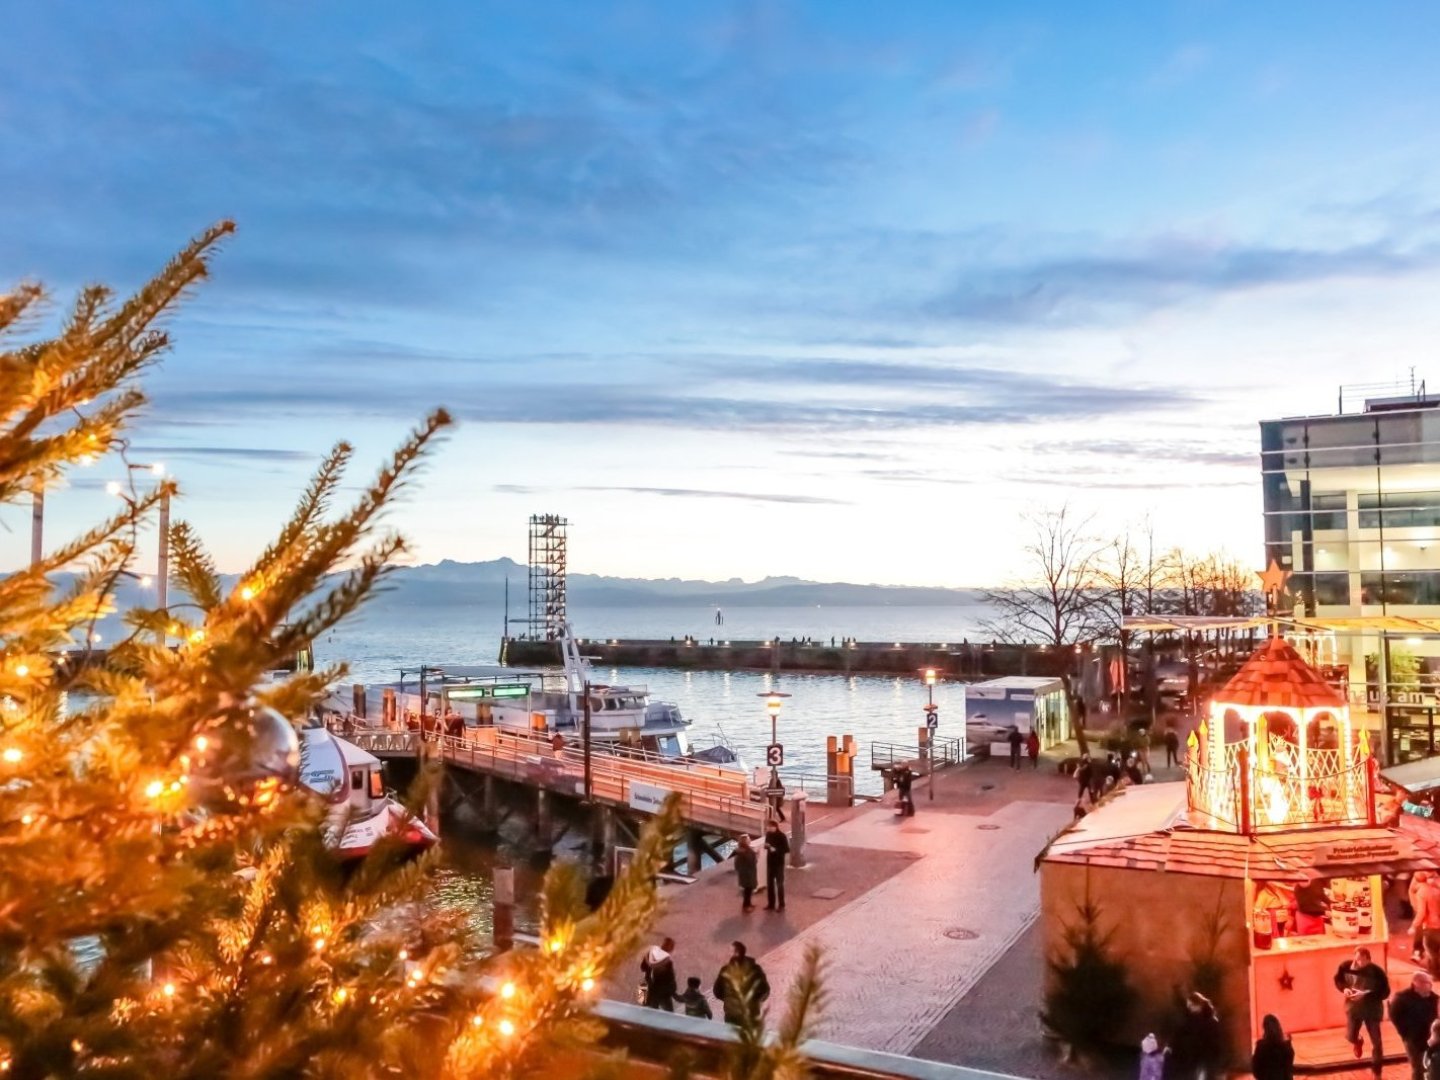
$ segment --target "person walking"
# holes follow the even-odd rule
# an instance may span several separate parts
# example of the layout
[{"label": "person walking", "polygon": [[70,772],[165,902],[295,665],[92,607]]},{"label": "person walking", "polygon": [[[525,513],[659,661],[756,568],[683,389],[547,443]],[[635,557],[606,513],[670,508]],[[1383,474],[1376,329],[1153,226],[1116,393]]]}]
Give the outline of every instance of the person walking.
[{"label": "person walking", "polygon": [[790,849],[789,841],[781,829],[779,822],[772,818],[769,822],[764,842],[766,854],[765,866],[766,868],[767,910],[785,911],[784,881],[785,877],[785,859]]},{"label": "person walking", "polygon": [[1425,1080],[1425,1064],[1424,1060],[1431,1029],[1437,1018],[1437,1009],[1440,999],[1434,992],[1433,979],[1428,972],[1418,971],[1412,976],[1411,985],[1395,994],[1389,1005],[1390,1019],[1405,1048],[1411,1068],[1411,1080]]},{"label": "person walking", "polygon": [[1094,766],[1088,754],[1082,754],[1076,767],[1074,775],[1077,785],[1077,805],[1088,795],[1090,788],[1094,771]]},{"label": "person walking", "polygon": [[1284,1034],[1280,1021],[1274,1014],[1268,1014],[1262,1018],[1262,1036],[1255,1044],[1251,1064],[1251,1071],[1255,1080],[1293,1080],[1294,1070],[1294,1050],[1290,1038]]},{"label": "person walking", "polygon": [[1024,739],[1017,726],[1012,726],[1008,735],[1009,753],[1009,763],[1011,768],[1018,771],[1020,769],[1021,751]]},{"label": "person walking", "polygon": [[744,942],[733,941],[731,958],[720,969],[712,989],[713,995],[721,1004],[723,1018],[728,1023],[741,1026],[747,1019],[758,1026],[761,1009],[769,995],[770,988],[763,969],[754,959],[748,956]]},{"label": "person walking", "polygon": [[1039,755],[1041,747],[1038,733],[1032,728],[1026,740],[1026,748],[1028,757],[1032,765],[1032,769],[1038,770]]},{"label": "person walking", "polygon": [[897,802],[898,810],[901,816],[913,816],[915,811],[912,790],[914,774],[907,765],[901,764],[894,773],[894,782],[897,792]]},{"label": "person walking", "polygon": [[1171,1046],[1172,1080],[1216,1080],[1219,1068],[1224,1058],[1223,1030],[1213,1003],[1200,992],[1191,992],[1186,998],[1184,1015]]},{"label": "person walking", "polygon": [[750,913],[753,909],[753,895],[758,885],[758,856],[749,836],[743,833],[739,838],[734,855],[737,882],[742,893],[742,913]]},{"label": "person walking", "polygon": [[1433,872],[1422,870],[1415,873],[1409,891],[1409,900],[1414,912],[1411,926],[1412,944],[1412,958],[1423,963],[1432,975],[1440,974],[1440,883]]},{"label": "person walking", "polygon": [[650,947],[642,961],[641,968],[644,979],[645,995],[644,1006],[673,1012],[678,988],[673,959],[675,943],[671,937],[665,937],[660,945]]},{"label": "person walking", "polygon": [[1166,1053],[1161,1048],[1155,1035],[1151,1033],[1146,1035],[1142,1041],[1137,1080],[1164,1080],[1166,1060]]},{"label": "person walking", "polygon": [[1166,763],[1167,767],[1178,765],[1179,738],[1176,730],[1172,723],[1167,729],[1164,735],[1164,740],[1166,751]]},{"label": "person walking", "polygon": [[1388,978],[1384,969],[1372,961],[1369,950],[1359,946],[1351,959],[1342,962],[1334,977],[1335,986],[1343,994],[1347,1021],[1346,1034],[1357,1059],[1363,1056],[1364,1042],[1361,1034],[1362,1028],[1371,1040],[1372,1071],[1377,1078],[1381,1075],[1383,1066],[1382,1020],[1384,1015],[1384,1002],[1391,995]]},{"label": "person walking", "polygon": [[700,977],[692,976],[687,979],[687,988],[677,999],[683,1006],[684,1014],[691,1017],[707,1019],[713,1019],[713,1012],[709,1003],[700,988],[701,982]]}]

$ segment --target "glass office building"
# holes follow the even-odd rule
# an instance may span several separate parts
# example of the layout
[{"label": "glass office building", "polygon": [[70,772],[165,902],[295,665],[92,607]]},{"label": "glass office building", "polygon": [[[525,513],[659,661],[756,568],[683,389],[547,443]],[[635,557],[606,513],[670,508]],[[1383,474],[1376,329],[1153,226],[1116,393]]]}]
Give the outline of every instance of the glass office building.
[{"label": "glass office building", "polygon": [[[1347,680],[1352,703],[1385,713],[1386,757],[1391,763],[1431,752],[1440,675],[1440,587],[1440,395],[1427,395],[1422,383],[1405,393],[1368,397],[1343,389],[1337,414],[1261,422],[1266,557],[1292,573],[1288,587],[1298,615],[1335,621],[1336,666]],[[1366,625],[1343,626],[1346,619],[1363,619]]]}]

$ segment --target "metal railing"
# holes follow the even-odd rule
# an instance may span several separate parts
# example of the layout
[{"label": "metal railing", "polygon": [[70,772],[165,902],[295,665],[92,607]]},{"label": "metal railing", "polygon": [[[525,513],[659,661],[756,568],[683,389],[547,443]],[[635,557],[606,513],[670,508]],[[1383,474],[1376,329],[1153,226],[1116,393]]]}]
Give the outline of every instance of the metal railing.
[{"label": "metal railing", "polygon": [[[690,768],[592,753],[590,762],[591,794],[595,799],[644,811],[654,808],[669,792],[680,796],[682,813],[687,821],[727,832],[761,832],[767,809],[752,799],[748,777],[734,771],[689,762]],[[584,795],[585,773],[583,751],[567,747],[557,754],[548,739],[486,728],[472,729],[463,737],[434,733],[352,731],[341,736],[368,752],[418,754],[423,746],[445,761],[470,769],[573,795]]]},{"label": "metal railing", "polygon": [[1355,754],[1347,766],[1340,751],[1333,749],[1308,750],[1302,771],[1297,748],[1290,748],[1284,757],[1271,756],[1267,764],[1252,764],[1243,743],[1225,746],[1213,768],[1200,755],[1191,753],[1187,760],[1187,794],[1189,807],[1234,830],[1255,832],[1308,825],[1358,825],[1373,823],[1372,757]]},{"label": "metal railing", "polygon": [[[871,769],[890,768],[903,763],[912,765],[925,759],[925,754],[918,745],[913,745],[879,742],[871,744]],[[935,738],[931,748],[933,768],[940,768],[962,763],[965,758],[964,738]]]}]

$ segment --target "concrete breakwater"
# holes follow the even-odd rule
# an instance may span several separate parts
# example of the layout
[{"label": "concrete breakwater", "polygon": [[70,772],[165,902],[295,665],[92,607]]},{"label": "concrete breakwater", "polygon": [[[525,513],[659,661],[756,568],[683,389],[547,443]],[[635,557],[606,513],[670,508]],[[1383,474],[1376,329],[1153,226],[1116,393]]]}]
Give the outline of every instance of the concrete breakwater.
[{"label": "concrete breakwater", "polygon": [[[870,642],[836,639],[804,641],[789,640],[751,641],[686,637],[671,639],[583,639],[580,650],[598,666],[657,667],[703,670],[739,670],[913,675],[926,668],[933,668],[941,675],[965,680],[1013,675],[1058,676],[1078,670],[1076,650],[1031,644]],[[511,666],[557,666],[562,662],[558,642],[513,638],[502,643],[501,661]]]}]

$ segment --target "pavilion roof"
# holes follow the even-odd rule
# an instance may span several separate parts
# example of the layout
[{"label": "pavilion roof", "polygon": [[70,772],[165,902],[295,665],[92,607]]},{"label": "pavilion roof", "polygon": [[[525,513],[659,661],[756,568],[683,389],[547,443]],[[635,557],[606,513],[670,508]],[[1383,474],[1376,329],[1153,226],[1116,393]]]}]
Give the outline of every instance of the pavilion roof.
[{"label": "pavilion roof", "polygon": [[1341,708],[1347,705],[1345,698],[1304,661],[1284,637],[1274,636],[1252,655],[1237,673],[1215,697],[1216,703],[1293,709],[1312,708]]}]

